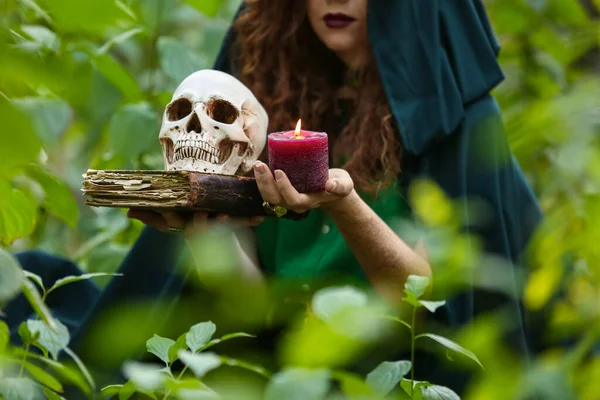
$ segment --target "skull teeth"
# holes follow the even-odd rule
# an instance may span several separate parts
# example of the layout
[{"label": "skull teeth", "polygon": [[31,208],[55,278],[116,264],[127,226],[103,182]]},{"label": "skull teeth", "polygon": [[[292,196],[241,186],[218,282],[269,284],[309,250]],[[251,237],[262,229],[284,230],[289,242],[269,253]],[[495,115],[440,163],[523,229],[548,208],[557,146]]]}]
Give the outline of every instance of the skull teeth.
[{"label": "skull teeth", "polygon": [[219,162],[221,153],[219,149],[211,145],[207,142],[198,140],[191,140],[188,139],[182,140],[176,142],[174,150],[175,155],[174,160],[175,161],[181,160],[185,158],[191,158],[208,162],[214,164],[218,164]]}]

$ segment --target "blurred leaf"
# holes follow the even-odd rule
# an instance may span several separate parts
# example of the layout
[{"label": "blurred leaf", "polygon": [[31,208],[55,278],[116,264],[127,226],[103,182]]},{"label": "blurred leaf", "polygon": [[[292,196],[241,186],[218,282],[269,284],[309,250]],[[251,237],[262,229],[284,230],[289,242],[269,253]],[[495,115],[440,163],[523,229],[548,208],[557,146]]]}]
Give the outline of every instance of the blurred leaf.
[{"label": "blurred leaf", "polygon": [[2,320],[0,320],[0,353],[1,353],[5,350],[9,343],[10,339],[10,333],[7,323]]},{"label": "blurred leaf", "polygon": [[437,342],[447,348],[456,352],[464,355],[476,362],[482,369],[485,369],[475,354],[469,350],[464,348],[455,342],[451,340],[441,336],[435,334],[427,333],[423,333],[425,334],[420,334],[415,337],[415,340],[422,337],[427,337]]},{"label": "blurred leaf", "polygon": [[371,386],[369,386],[362,377],[343,371],[333,371],[332,374],[333,378],[340,382],[341,388],[345,395],[351,398],[353,397],[366,398],[374,398],[375,394]]},{"label": "blurred leaf", "polygon": [[319,369],[313,370],[297,368],[289,368],[275,374],[267,386],[265,393],[265,400],[279,400],[283,399],[290,400],[317,400],[324,399],[330,387],[331,372],[325,369]]},{"label": "blurred leaf", "polygon": [[365,306],[368,301],[367,295],[364,293],[350,286],[344,287],[331,287],[322,289],[315,293],[312,299],[312,309],[316,316],[326,322],[331,321],[331,319],[345,309]]},{"label": "blurred leaf", "polygon": [[28,116],[38,137],[47,145],[55,145],[69,126],[73,117],[73,113],[68,103],[61,99],[56,99],[37,97],[26,97],[13,100],[14,104]]},{"label": "blurred leaf", "polygon": [[405,284],[405,292],[413,294],[416,298],[420,298],[425,292],[426,287],[429,285],[429,278],[425,276],[410,275],[407,280]]},{"label": "blurred leaf", "polygon": [[23,365],[32,376],[34,378],[40,383],[48,387],[53,390],[58,392],[62,392],[63,390],[62,384],[53,376],[41,368],[24,360]]},{"label": "blurred leaf", "polygon": [[[22,322],[21,322],[18,329],[18,333],[23,343],[24,344],[28,344],[34,339],[35,339],[29,330],[29,329],[26,322],[24,321]],[[38,335],[39,337],[39,332]]]},{"label": "blurred leaf", "polygon": [[12,243],[16,239],[28,236],[32,233],[35,227],[37,215],[35,201],[31,196],[20,190],[12,187],[8,182],[0,180],[0,242]]},{"label": "blurred leaf", "polygon": [[43,205],[50,213],[61,219],[73,229],[77,222],[79,216],[77,203],[70,188],[63,182],[54,175],[38,166],[39,165],[29,165],[26,170],[27,175],[39,183],[45,193]]},{"label": "blurred leaf", "polygon": [[43,281],[41,277],[31,272],[24,270],[23,271],[25,277],[32,279],[39,287],[43,294],[45,291],[45,287]]},{"label": "blurred leaf", "polygon": [[134,383],[132,381],[128,381],[121,389],[119,393],[119,400],[126,400],[130,398],[136,391],[136,387]]},{"label": "blurred leaf", "polygon": [[161,372],[159,367],[153,364],[145,364],[131,361],[125,363],[123,367],[123,371],[126,377],[138,388],[144,390],[151,391],[161,388],[166,378],[165,374]]},{"label": "blurred leaf", "polygon": [[0,395],[6,400],[43,400],[44,397],[39,387],[32,381],[26,378],[10,378],[6,377],[4,378],[0,377]]},{"label": "blurred leaf", "polygon": [[428,310],[433,313],[440,307],[444,306],[446,303],[446,301],[425,301],[421,300],[420,303]]},{"label": "blurred leaf", "polygon": [[44,395],[46,396],[47,400],[66,400],[66,399],[53,391],[49,389],[44,387],[45,388],[42,388]]},{"label": "blurred leaf", "polygon": [[[2,121],[4,134],[2,146],[0,146],[0,160],[2,160],[2,170],[1,175],[10,177],[10,174],[15,172],[14,169],[36,160],[41,149],[41,145],[25,115],[16,107],[0,96],[0,121]],[[0,194],[0,200],[7,195],[5,194]]]},{"label": "blurred leaf", "polygon": [[118,394],[123,387],[124,385],[119,384],[117,385],[109,385],[101,389],[100,395],[103,396],[112,396]]},{"label": "blurred leaf", "polygon": [[428,385],[421,387],[422,396],[423,400],[460,400],[460,398],[455,392],[450,389],[446,387],[435,385]]},{"label": "blurred leaf", "polygon": [[164,362],[168,365],[169,363],[169,354],[170,348],[176,343],[173,339],[161,337],[156,334],[146,342],[147,351],[155,355]]},{"label": "blurred leaf", "polygon": [[52,329],[46,322],[37,320],[28,320],[27,325],[31,333],[40,333],[37,342],[46,348],[52,356],[54,360],[57,360],[59,352],[67,347],[69,343],[70,337],[68,329],[59,321],[55,319],[56,329]]},{"label": "blurred leaf", "polygon": [[87,280],[97,277],[112,276],[121,276],[124,274],[116,273],[102,273],[92,273],[84,274],[76,276],[68,276],[57,280],[51,288],[47,290],[47,294],[61,287],[71,283]]},{"label": "blurred leaf", "polygon": [[436,183],[426,180],[415,180],[411,184],[409,190],[409,198],[418,217],[428,226],[445,226],[454,222],[455,216],[454,208],[450,200],[440,187]]},{"label": "blurred leaf", "polygon": [[201,378],[207,373],[212,370],[219,367],[221,364],[221,359],[215,353],[209,352],[196,354],[186,350],[180,350],[178,354],[179,359],[186,365],[190,368],[196,377]]},{"label": "blurred leaf", "polygon": [[159,123],[158,117],[151,106],[147,103],[140,103],[138,104],[128,104],[123,106],[112,116],[109,127],[109,145],[111,150],[120,155],[129,159],[134,158],[145,152],[159,145],[158,139]]},{"label": "blurred leaf", "polygon": [[395,362],[383,362],[367,375],[366,381],[368,385],[381,395],[385,396],[389,393],[399,384],[401,380],[411,369],[411,361],[397,361]]},{"label": "blurred leaf", "polygon": [[21,30],[42,46],[48,49],[53,51],[57,51],[60,47],[60,42],[57,38],[56,34],[52,31],[44,26],[40,25],[21,25]]},{"label": "blurred leaf", "polygon": [[71,358],[77,365],[79,369],[85,378],[87,382],[92,389],[93,390],[95,390],[95,383],[90,373],[83,362],[81,360],[69,347],[67,347],[63,349]]},{"label": "blurred leaf", "polygon": [[422,387],[430,385],[427,381],[413,381],[409,379],[402,379],[401,386],[405,393],[409,395],[413,392],[412,400],[423,400],[422,391]]},{"label": "blurred leaf", "polygon": [[110,55],[106,53],[101,54],[96,54],[93,58],[92,62],[96,69],[129,100],[135,102],[140,101],[144,98],[142,92],[136,81],[129,72]]},{"label": "blurred leaf", "polygon": [[171,363],[178,359],[178,354],[179,350],[187,350],[188,348],[186,341],[186,338],[187,332],[179,336],[177,340],[175,342],[168,350],[168,359]]},{"label": "blurred leaf", "polygon": [[177,84],[181,83],[186,77],[192,73],[204,68],[206,64],[204,59],[190,50],[181,42],[178,39],[170,37],[159,37],[157,44],[157,49],[159,54],[161,69]]},{"label": "blurred leaf", "polygon": [[0,303],[6,302],[19,294],[23,283],[25,279],[20,265],[15,257],[2,248],[0,246]]},{"label": "blurred leaf", "polygon": [[186,335],[186,341],[187,345],[191,351],[195,353],[209,342],[213,335],[216,331],[216,326],[213,322],[210,321],[199,323],[191,327],[189,331]]},{"label": "blurred leaf", "polygon": [[224,356],[220,356],[222,363],[229,366],[236,367],[248,370],[256,373],[269,379],[271,377],[271,373],[267,371],[264,367],[246,362],[241,360],[236,359]]},{"label": "blurred leaf", "polygon": [[97,54],[102,54],[106,53],[114,46],[122,43],[139,34],[145,31],[141,28],[134,28],[129,30],[128,30],[117,35],[112,38],[97,50]]},{"label": "blurred leaf", "polygon": [[531,272],[527,284],[525,291],[525,304],[532,310],[538,310],[544,306],[551,297],[561,282],[561,278],[563,275],[563,271],[562,266],[558,263],[551,262],[551,258],[548,258],[544,265]]},{"label": "blurred leaf", "polygon": [[76,33],[86,33],[99,34],[104,32],[109,26],[115,26],[118,21],[129,18],[116,4],[115,0],[97,1],[87,1],[83,2],[76,0],[42,0],[40,2],[44,8],[50,12],[57,26],[57,30]]},{"label": "blurred leaf", "polygon": [[43,301],[37,289],[33,283],[28,280],[24,280],[22,288],[25,296],[28,302],[39,317],[52,329],[58,329],[58,321],[55,321],[50,311],[46,305]]},{"label": "blurred leaf", "polygon": [[224,2],[224,0],[183,0],[207,16],[212,17],[216,16],[221,6]]}]

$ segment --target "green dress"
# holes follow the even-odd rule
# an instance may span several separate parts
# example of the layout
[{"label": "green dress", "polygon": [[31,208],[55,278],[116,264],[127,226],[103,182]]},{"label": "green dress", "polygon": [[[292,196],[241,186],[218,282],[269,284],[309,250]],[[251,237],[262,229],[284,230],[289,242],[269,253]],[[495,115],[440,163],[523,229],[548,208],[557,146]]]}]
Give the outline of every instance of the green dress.
[{"label": "green dress", "polygon": [[[340,282],[362,284],[367,282],[364,272],[329,215],[321,209],[314,209],[305,219],[298,221],[270,218],[255,229],[258,252],[263,269],[268,275],[285,280],[297,281],[303,283],[321,282],[334,280]],[[378,196],[361,193],[363,200],[389,225],[396,219],[409,216],[409,209],[396,184],[380,191]]]}]

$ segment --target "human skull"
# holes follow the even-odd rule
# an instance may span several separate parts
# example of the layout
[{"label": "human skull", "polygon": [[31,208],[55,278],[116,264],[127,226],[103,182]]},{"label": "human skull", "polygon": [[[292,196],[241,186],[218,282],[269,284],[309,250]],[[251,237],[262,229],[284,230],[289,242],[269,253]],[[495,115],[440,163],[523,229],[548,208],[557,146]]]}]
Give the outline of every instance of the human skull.
[{"label": "human skull", "polygon": [[214,70],[200,70],[190,75],[178,86],[164,112],[159,138],[162,147],[165,166],[166,170],[188,170],[229,175],[242,174],[250,170],[254,161],[259,157],[265,145],[267,135],[268,117],[265,110],[249,89],[233,76]]}]

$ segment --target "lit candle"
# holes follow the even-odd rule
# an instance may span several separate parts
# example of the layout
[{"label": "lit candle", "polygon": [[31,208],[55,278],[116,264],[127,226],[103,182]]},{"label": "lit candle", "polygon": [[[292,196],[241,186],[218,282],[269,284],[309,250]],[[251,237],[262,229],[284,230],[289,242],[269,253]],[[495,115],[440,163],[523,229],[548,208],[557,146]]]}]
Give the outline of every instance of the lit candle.
[{"label": "lit candle", "polygon": [[281,170],[286,174],[294,187],[301,193],[324,191],[329,174],[328,138],[326,133],[301,130],[301,120],[299,120],[295,131],[291,131],[271,133],[268,137],[269,163],[271,171]]}]

